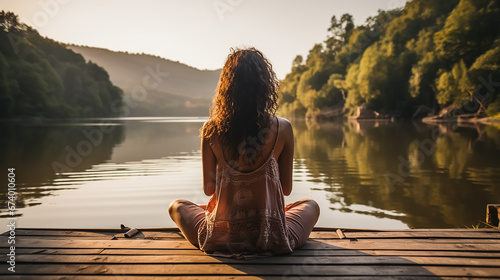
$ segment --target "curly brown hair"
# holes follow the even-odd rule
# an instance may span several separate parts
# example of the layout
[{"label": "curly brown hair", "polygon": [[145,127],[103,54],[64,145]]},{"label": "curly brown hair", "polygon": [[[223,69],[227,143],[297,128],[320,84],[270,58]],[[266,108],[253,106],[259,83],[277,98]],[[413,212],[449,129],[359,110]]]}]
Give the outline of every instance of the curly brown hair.
[{"label": "curly brown hair", "polygon": [[[246,49],[232,49],[222,70],[210,111],[210,117],[201,130],[200,136],[203,138],[217,140],[229,153],[232,159],[237,158],[238,150],[245,149],[245,139],[257,136],[260,129],[270,127],[270,116],[274,115],[278,107],[278,98],[279,82],[269,62],[262,53],[254,48]],[[253,160],[247,158],[247,163]]]}]

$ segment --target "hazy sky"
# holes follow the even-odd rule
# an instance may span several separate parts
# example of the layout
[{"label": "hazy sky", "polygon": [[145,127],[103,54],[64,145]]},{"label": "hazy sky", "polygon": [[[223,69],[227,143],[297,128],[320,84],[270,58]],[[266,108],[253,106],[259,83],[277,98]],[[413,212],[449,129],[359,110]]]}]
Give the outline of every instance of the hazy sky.
[{"label": "hazy sky", "polygon": [[153,0],[132,1],[124,0],[0,0],[0,9],[12,11],[19,15],[22,21],[38,29],[41,34],[62,42],[107,48],[113,50],[153,54],[202,69],[214,69],[221,68],[231,47],[253,46],[261,50],[272,63],[279,78],[284,78],[290,69],[293,58],[299,53],[305,57],[314,44],[325,40],[331,17],[335,15],[339,18],[344,12],[354,15],[355,24],[362,24],[368,16],[373,15],[380,9],[389,9],[404,6],[405,0],[312,0],[308,1],[276,0],[193,0],[189,1]]}]

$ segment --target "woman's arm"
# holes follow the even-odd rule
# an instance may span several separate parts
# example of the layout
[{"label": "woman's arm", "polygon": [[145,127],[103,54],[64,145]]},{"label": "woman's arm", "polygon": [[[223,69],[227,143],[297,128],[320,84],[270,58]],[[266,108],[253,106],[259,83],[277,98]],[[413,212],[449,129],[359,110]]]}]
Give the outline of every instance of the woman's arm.
[{"label": "woman's arm", "polygon": [[214,153],[210,145],[208,139],[202,138],[201,148],[202,156],[203,183],[203,190],[206,195],[209,196],[213,195],[215,193],[216,173],[216,163],[217,161]]},{"label": "woman's arm", "polygon": [[280,136],[282,136],[284,140],[284,145],[283,149],[280,154],[278,161],[280,174],[280,179],[284,195],[287,196],[291,193],[292,189],[293,162],[294,146],[294,139],[292,127],[289,121],[283,118],[280,124]]}]

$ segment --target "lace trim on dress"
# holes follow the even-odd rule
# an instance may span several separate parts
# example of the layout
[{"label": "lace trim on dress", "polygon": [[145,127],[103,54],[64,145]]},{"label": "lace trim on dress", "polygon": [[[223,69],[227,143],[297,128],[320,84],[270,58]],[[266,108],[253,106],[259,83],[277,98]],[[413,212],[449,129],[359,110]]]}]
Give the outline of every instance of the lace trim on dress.
[{"label": "lace trim on dress", "polygon": [[[208,253],[219,251],[226,251],[232,253],[242,253],[251,254],[260,253],[264,251],[269,251],[276,254],[293,252],[293,240],[288,241],[287,231],[285,226],[282,222],[282,218],[274,218],[269,216],[265,216],[258,219],[249,219],[226,221],[207,222],[206,227],[201,227],[199,233],[199,240],[210,241],[200,244],[204,251]],[[255,241],[255,236],[260,237]]]}]

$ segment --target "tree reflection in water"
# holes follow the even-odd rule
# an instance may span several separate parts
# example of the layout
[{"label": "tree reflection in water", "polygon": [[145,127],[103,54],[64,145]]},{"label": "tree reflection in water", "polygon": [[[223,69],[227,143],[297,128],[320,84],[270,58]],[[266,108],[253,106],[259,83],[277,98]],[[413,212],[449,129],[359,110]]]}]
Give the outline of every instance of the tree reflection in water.
[{"label": "tree reflection in water", "polygon": [[[497,184],[500,180],[500,130],[493,126],[431,126],[420,123],[400,122],[347,122],[309,123],[294,119],[293,124],[295,135],[295,178],[303,181],[298,185],[319,190],[319,197],[326,226],[335,226],[338,210],[347,214],[340,219],[352,219],[348,213],[354,213],[353,219],[364,216],[377,223],[378,218],[386,218],[404,223],[409,227],[462,227],[474,225],[485,218],[485,204],[500,202],[500,194]],[[201,171],[198,130],[203,122],[199,120],[179,120],[175,122],[161,120],[113,122],[115,129],[104,134],[98,145],[92,145],[92,151],[73,166],[67,163],[68,147],[77,152],[83,140],[90,142],[84,131],[95,131],[104,127],[97,122],[82,124],[1,124],[0,167],[4,170],[10,167],[16,168],[18,198],[16,208],[21,209],[41,202],[46,195],[61,195],[60,200],[77,198],[81,204],[70,209],[72,214],[83,210],[77,207],[100,207],[99,224],[116,225],[116,219],[126,217],[137,224],[142,223],[148,226],[164,226],[162,210],[171,200],[181,197],[198,201],[207,201],[201,189]],[[52,221],[53,217],[28,217],[43,208],[51,215],[67,211],[66,206],[42,204],[36,212],[23,210],[25,222],[41,219]],[[144,213],[139,215],[128,204],[140,193]],[[108,187],[95,202],[86,192],[98,186]],[[53,167],[54,161],[66,166],[72,171],[57,174]],[[6,198],[1,203],[0,217],[6,218]],[[65,197],[66,193],[56,191],[76,187],[70,198]],[[115,199],[112,188],[120,188],[122,197]],[[6,197],[7,185],[1,185],[0,195]],[[387,173],[395,175],[392,186],[387,179]],[[361,228],[367,219],[353,225]],[[89,217],[88,225],[95,225],[96,221]],[[70,221],[71,217],[60,222],[61,226]],[[93,184],[98,180],[108,180],[102,184]],[[421,145],[430,141],[431,147]],[[79,194],[88,196],[86,202]],[[425,147],[431,152],[425,154]],[[110,205],[108,199],[114,199]]]},{"label": "tree reflection in water", "polygon": [[[485,209],[486,204],[500,201],[500,193],[496,185],[500,180],[500,132],[496,127],[472,126],[474,127],[432,126],[420,123],[398,122],[378,122],[374,121],[354,122],[314,123],[295,121],[294,125],[296,140],[296,158],[301,160],[315,181],[320,181],[326,185],[327,199],[334,205],[342,205],[336,210],[399,219],[410,227],[466,227],[484,221]],[[387,211],[360,212],[352,205],[364,205]],[[387,178],[387,174],[392,174],[398,178],[392,186]],[[432,144],[428,150],[423,150],[421,143]],[[390,215],[391,211],[405,215]]]},{"label": "tree reflection in water", "polygon": [[[86,125],[81,123],[77,124],[64,123],[62,124],[2,124],[0,128],[2,135],[0,139],[0,153],[2,157],[0,161],[0,170],[7,170],[7,168],[15,168],[16,180],[16,208],[20,209],[29,206],[35,205],[39,203],[29,203],[35,199],[50,195],[57,190],[72,188],[68,186],[57,187],[53,185],[54,179],[59,176],[60,171],[83,171],[94,165],[110,159],[114,146],[124,140],[124,128],[118,123],[97,123]],[[7,217],[7,199],[2,199],[0,203],[0,217]],[[6,198],[7,184],[1,184],[0,189],[0,195]],[[102,138],[94,133],[93,139],[89,139],[89,133],[101,131]]]}]

